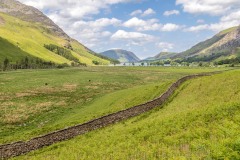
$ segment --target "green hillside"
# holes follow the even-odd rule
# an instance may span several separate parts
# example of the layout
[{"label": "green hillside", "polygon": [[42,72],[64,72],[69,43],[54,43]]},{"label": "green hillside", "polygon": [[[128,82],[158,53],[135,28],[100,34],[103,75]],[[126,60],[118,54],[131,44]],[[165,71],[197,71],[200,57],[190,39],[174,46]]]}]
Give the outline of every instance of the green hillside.
[{"label": "green hillside", "polygon": [[192,62],[207,61],[205,62],[214,61],[218,61],[236,58],[237,57],[236,52],[236,48],[240,47],[240,43],[239,39],[240,29],[239,27],[234,27],[227,29],[220,32],[211,38],[205,41],[201,42],[197,44],[191,48],[174,56],[173,59],[177,59],[178,58],[187,60],[188,62]]},{"label": "green hillside", "polygon": [[221,34],[223,35],[217,35],[212,38],[205,41],[201,42],[194,46],[190,49],[184,52],[183,52],[176,56],[177,57],[186,57],[191,56],[197,54],[201,51],[209,47],[218,41],[222,38],[223,38],[225,34]]},{"label": "green hillside", "polygon": [[238,27],[233,27],[226,29],[218,33],[219,36],[224,35],[231,32],[236,30]]},{"label": "green hillside", "polygon": [[153,111],[106,128],[91,132],[71,140],[59,143],[31,153],[25,156],[18,157],[14,159],[50,159],[100,159],[129,159],[219,159],[240,159],[240,77],[239,78],[240,70],[230,71],[208,77],[204,77],[191,80],[184,83],[167,104],[165,104],[163,109],[156,109]]},{"label": "green hillside", "polygon": [[30,56],[29,54],[23,51],[15,45],[14,45],[5,39],[4,39],[0,37],[0,62],[1,62],[6,58],[10,59],[14,62],[15,62],[26,57],[26,56]]},{"label": "green hillside", "polygon": [[177,55],[179,53],[169,52],[160,52],[160,53],[153,57],[150,57],[143,60],[141,61],[150,61],[155,62],[153,61],[163,60],[170,59]]},{"label": "green hillside", "polygon": [[[37,23],[30,22],[26,22],[0,12],[1,19],[4,19],[4,23],[0,25],[0,36],[19,48],[30,55],[40,58],[46,61],[51,61],[57,63],[66,63],[70,64],[69,60],[44,48],[44,44],[53,44],[62,47],[68,42],[63,38],[59,37],[50,33],[50,31],[41,24]],[[99,61],[102,64],[109,64],[109,60],[104,60],[89,53],[87,49],[84,49],[80,43],[76,43],[76,41],[72,41],[73,47],[72,55],[79,59],[81,63],[85,63],[91,65],[93,64],[92,61],[95,60]],[[5,53],[1,53],[0,58],[0,62],[6,56]],[[1,45],[0,48],[1,50],[5,50],[9,49],[4,45]],[[12,61],[17,60],[15,57]],[[78,49],[81,48],[81,50]]]}]

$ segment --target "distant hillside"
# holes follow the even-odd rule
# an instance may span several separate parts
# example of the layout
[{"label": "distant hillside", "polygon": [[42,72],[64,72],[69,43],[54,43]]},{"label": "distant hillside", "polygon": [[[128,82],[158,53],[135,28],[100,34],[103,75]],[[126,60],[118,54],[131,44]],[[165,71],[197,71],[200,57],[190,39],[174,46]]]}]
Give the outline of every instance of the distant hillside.
[{"label": "distant hillside", "polygon": [[108,57],[112,59],[115,59],[123,63],[126,62],[137,62],[141,60],[133,53],[132,52],[120,49],[111,49],[113,50],[109,50],[101,53],[99,54],[107,57]]},{"label": "distant hillside", "polygon": [[177,54],[174,58],[184,58],[200,60],[209,61],[220,59],[232,58],[237,57],[236,52],[240,46],[240,27],[234,27],[223,31],[219,33],[213,37],[205,41],[201,42],[194,46],[190,49],[181,53]]},{"label": "distant hillside", "polygon": [[[93,65],[93,61],[97,61],[100,64],[108,64],[111,62],[108,60],[102,58],[104,57],[100,57],[92,51],[77,41],[68,36],[65,32],[50,19],[41,12],[35,8],[30,6],[25,5],[17,1],[13,0],[0,0],[0,33],[1,41],[4,41],[20,49],[27,54],[33,57],[39,58],[45,61],[49,61],[54,62],[59,64],[64,63],[70,64],[71,60],[63,56],[50,51],[44,47],[45,44],[49,45],[52,44],[60,47],[59,48],[63,47],[69,51],[68,53],[75,57],[82,63]],[[10,61],[14,62],[19,59],[15,57],[20,57],[21,54],[17,52],[11,52],[11,56],[9,56],[11,49],[5,45],[1,45],[0,50],[4,50],[7,52],[0,52],[0,62],[2,62],[4,57],[10,57]]]},{"label": "distant hillside", "polygon": [[153,57],[150,57],[143,60],[144,61],[150,61],[163,60],[170,59],[178,54],[179,53],[169,52],[160,52],[160,53]]}]

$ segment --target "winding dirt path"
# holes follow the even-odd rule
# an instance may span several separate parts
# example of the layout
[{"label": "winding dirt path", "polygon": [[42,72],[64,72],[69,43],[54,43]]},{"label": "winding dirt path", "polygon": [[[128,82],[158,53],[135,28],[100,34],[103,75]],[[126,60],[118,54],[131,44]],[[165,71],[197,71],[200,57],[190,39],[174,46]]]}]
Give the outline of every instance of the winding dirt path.
[{"label": "winding dirt path", "polygon": [[61,130],[56,131],[42,136],[37,137],[25,142],[21,141],[8,144],[0,145],[0,159],[6,159],[12,157],[18,156],[50,145],[66,140],[68,140],[82,134],[101,128],[132,117],[136,116],[153,109],[157,107],[161,107],[181,84],[187,80],[199,77],[212,75],[213,74],[220,73],[223,71],[218,71],[216,72],[206,73],[186,76],[178,80],[169,87],[169,89],[158,98],[140,105],[134,106],[134,107],[111,114],[95,119],[85,123],[74,126]]}]

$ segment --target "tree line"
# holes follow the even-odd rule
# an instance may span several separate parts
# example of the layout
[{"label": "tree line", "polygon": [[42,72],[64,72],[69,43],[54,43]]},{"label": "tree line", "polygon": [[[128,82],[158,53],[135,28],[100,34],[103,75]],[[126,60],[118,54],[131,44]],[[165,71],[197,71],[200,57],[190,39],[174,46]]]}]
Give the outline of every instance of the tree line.
[{"label": "tree line", "polygon": [[15,62],[11,62],[10,59],[6,58],[3,61],[0,66],[0,69],[3,71],[9,70],[26,69],[43,69],[64,67],[64,66],[68,64],[63,65],[55,64],[55,63],[50,61],[48,62],[41,60],[43,59],[28,57],[26,55],[26,57],[19,60]]},{"label": "tree line", "polygon": [[44,47],[50,51],[67,59],[71,61],[74,61],[76,63],[80,63],[79,59],[78,59],[72,55],[71,51],[62,47],[57,46],[57,45],[52,44],[46,45],[48,44],[44,44]]}]

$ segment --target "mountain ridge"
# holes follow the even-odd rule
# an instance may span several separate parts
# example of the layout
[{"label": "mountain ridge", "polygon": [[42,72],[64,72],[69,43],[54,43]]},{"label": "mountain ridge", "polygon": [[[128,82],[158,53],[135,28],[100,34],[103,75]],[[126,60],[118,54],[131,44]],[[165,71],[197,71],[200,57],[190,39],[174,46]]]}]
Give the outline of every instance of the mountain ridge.
[{"label": "mountain ridge", "polygon": [[178,54],[179,53],[171,52],[160,52],[160,53],[156,55],[153,57],[149,57],[141,61],[150,61],[163,60],[170,59]]},{"label": "mountain ridge", "polygon": [[240,47],[240,26],[236,26],[236,27],[229,28],[218,33],[211,38],[201,42],[195,45],[189,49],[185,51],[180,53],[173,57],[174,58],[184,58],[195,57],[212,56],[217,54],[219,55],[215,57],[217,58],[223,56],[228,57],[226,56],[234,55],[237,48]]}]

